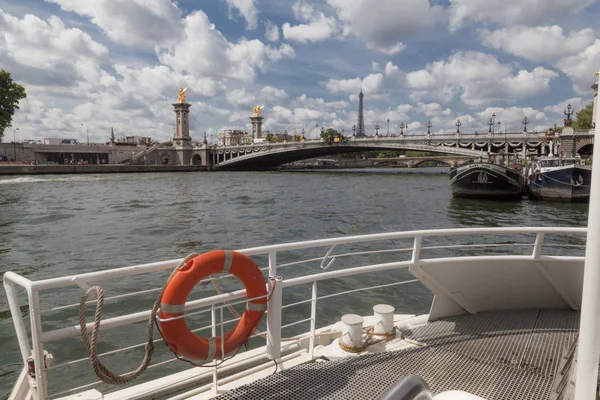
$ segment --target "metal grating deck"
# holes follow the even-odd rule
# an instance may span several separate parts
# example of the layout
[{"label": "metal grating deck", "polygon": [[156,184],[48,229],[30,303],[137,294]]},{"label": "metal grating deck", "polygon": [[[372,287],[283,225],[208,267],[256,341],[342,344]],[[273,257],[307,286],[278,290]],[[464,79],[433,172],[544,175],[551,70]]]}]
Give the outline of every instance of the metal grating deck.
[{"label": "metal grating deck", "polygon": [[399,378],[409,374],[415,374],[426,380],[434,394],[448,390],[463,390],[490,400],[502,399],[511,400],[540,400],[549,399],[560,358],[574,339],[577,331],[579,314],[571,311],[526,310],[486,313],[454,317],[432,323],[405,333],[405,337],[428,343],[426,347],[363,356],[336,361],[322,362],[301,365],[238,388],[220,396],[220,400],[247,399],[333,399],[375,399]]}]

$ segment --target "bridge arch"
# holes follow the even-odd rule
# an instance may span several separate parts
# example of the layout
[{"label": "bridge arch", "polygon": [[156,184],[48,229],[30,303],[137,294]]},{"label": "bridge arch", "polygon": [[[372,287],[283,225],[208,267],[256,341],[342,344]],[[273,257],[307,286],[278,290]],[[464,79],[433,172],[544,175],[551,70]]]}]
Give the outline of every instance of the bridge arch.
[{"label": "bridge arch", "polygon": [[192,165],[197,166],[202,165],[202,159],[200,155],[201,154],[194,154],[191,161]]},{"label": "bridge arch", "polygon": [[593,154],[593,137],[584,137],[577,140],[576,149],[576,153],[582,156],[589,156]]},{"label": "bridge arch", "polygon": [[[431,152],[442,154],[448,154],[477,157],[481,154],[481,150],[474,150],[470,148],[452,146],[391,142],[373,140],[366,142],[351,141],[344,143],[329,145],[315,141],[311,143],[302,142],[272,145],[260,145],[254,152],[242,147],[236,148],[217,149],[217,168],[224,170],[249,170],[270,169],[287,163],[319,157],[348,153],[371,151],[386,151],[413,150]],[[226,159],[223,153],[227,154]]]},{"label": "bridge arch", "polygon": [[170,153],[166,152],[162,152],[160,155],[159,160],[160,163],[164,165],[169,165],[170,163],[171,156]]},{"label": "bridge arch", "polygon": [[451,167],[452,166],[450,161],[448,161],[437,159],[425,159],[417,161],[416,161],[411,164],[415,167],[419,166],[424,163],[432,162],[439,166],[439,165]]}]

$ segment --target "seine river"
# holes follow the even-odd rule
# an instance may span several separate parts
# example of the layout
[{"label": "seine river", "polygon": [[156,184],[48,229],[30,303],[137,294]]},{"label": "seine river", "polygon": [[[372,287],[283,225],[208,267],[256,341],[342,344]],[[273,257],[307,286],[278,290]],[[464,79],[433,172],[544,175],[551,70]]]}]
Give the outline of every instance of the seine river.
[{"label": "seine river", "polygon": [[[235,249],[286,242],[349,235],[432,228],[523,226],[585,226],[587,222],[587,205],[551,203],[535,203],[528,200],[507,203],[452,199],[446,168],[423,168],[416,169],[339,170],[335,171],[186,173],[0,177],[0,272],[15,271],[31,279],[39,279],[181,257],[191,252],[222,248]],[[7,395],[21,368],[19,351],[3,287],[0,294],[0,399]],[[350,311],[369,315],[372,305],[382,301],[379,294],[362,293],[356,296],[339,297],[331,306],[320,311],[319,325],[323,325]],[[145,340],[145,324],[102,332],[101,352],[112,349],[117,345],[140,343]],[[395,304],[398,312],[427,312],[432,297],[424,287],[407,287]],[[51,393],[63,390],[68,382],[62,376],[72,376],[84,383],[93,381],[90,364],[84,362],[67,371],[51,374]],[[73,338],[47,346],[58,363],[67,356],[85,356],[81,339]],[[43,309],[60,304],[77,303],[81,290],[76,288],[42,299]],[[105,307],[105,316],[118,315],[124,306],[147,310],[152,303],[154,295]],[[77,309],[71,309],[45,320],[44,330],[76,324]],[[150,283],[139,276],[113,288],[107,295],[113,295],[131,285],[139,290],[159,286],[162,279]],[[135,351],[108,365],[122,372],[137,365],[142,353]],[[345,290],[350,282],[340,280],[322,290]],[[170,355],[162,344],[157,349],[157,362]],[[188,364],[168,365],[171,370],[189,368]],[[145,380],[160,375],[157,369],[145,374]],[[207,295],[215,291],[210,285],[200,291]]]}]

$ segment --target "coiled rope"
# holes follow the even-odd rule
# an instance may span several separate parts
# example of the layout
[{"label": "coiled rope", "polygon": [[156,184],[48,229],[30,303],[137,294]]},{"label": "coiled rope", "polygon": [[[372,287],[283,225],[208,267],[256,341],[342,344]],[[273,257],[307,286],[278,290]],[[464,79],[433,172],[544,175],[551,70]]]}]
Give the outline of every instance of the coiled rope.
[{"label": "coiled rope", "polygon": [[[92,364],[93,371],[100,380],[105,383],[117,385],[122,385],[131,382],[139,377],[148,367],[151,361],[154,350],[154,329],[156,317],[164,291],[169,282],[176,272],[180,269],[191,259],[197,256],[197,253],[192,253],[183,259],[183,260],[172,272],[154,304],[148,322],[148,329],[147,334],[148,340],[145,346],[145,352],[143,360],[135,370],[121,375],[116,374],[108,369],[98,358],[97,349],[97,344],[102,311],[104,300],[104,295],[102,287],[98,286],[91,287],[85,291],[81,298],[79,306],[79,320],[81,335]],[[92,292],[96,293],[97,301],[92,330],[91,341],[88,335],[85,315],[87,299]]]}]

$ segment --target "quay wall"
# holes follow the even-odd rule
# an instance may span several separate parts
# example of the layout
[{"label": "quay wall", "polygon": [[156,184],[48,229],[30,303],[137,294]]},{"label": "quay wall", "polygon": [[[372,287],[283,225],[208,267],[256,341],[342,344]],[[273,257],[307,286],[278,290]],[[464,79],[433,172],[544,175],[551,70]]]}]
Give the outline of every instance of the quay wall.
[{"label": "quay wall", "polygon": [[189,172],[210,171],[212,168],[205,166],[189,166],[161,165],[129,165],[119,164],[97,165],[37,165],[15,164],[5,164],[0,166],[0,175],[26,175],[49,174],[79,174],[86,173],[90,174],[109,173],[138,173],[161,172]]}]

